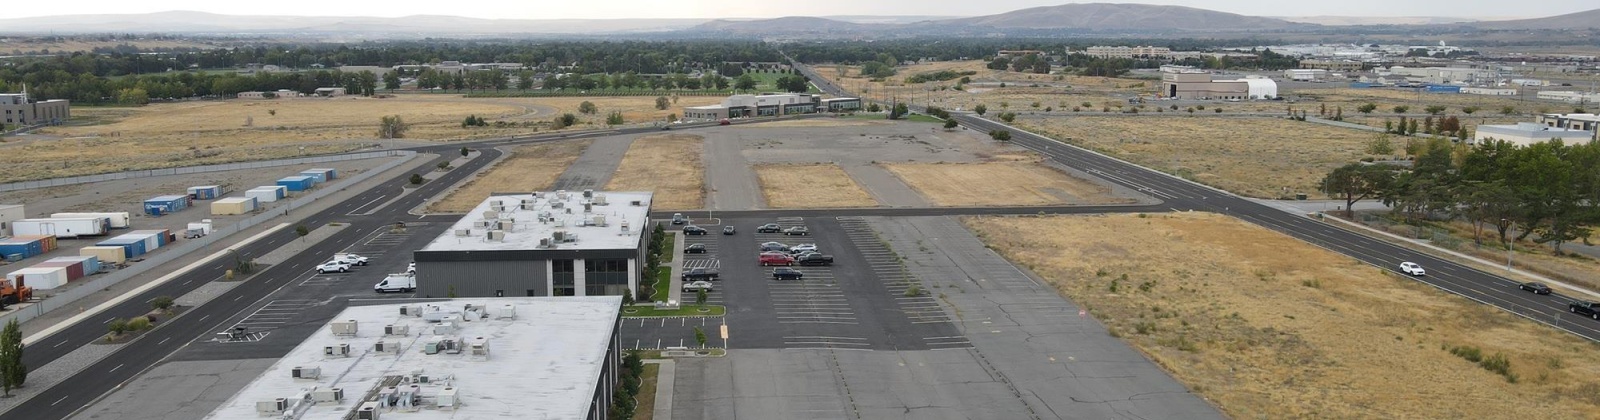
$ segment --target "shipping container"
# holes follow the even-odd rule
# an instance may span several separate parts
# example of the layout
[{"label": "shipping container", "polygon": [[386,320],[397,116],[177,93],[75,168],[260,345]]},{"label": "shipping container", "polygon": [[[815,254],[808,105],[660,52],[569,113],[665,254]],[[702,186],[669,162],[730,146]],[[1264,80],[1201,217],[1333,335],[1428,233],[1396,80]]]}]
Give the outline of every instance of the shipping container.
[{"label": "shipping container", "polygon": [[281,198],[281,190],[284,190],[284,187],[278,186],[272,187],[263,187],[247,190],[244,196],[254,198],[261,203],[274,202]]},{"label": "shipping container", "polygon": [[52,261],[42,262],[29,267],[31,268],[35,267],[46,268],[61,268],[66,270],[66,279],[68,282],[80,279],[86,275],[85,269],[80,262],[70,261]]},{"label": "shipping container", "polygon": [[1368,88],[1375,87],[1373,83],[1356,82],[1352,82],[1348,84],[1350,88]]},{"label": "shipping container", "polygon": [[254,198],[248,197],[230,197],[217,200],[212,203],[211,208],[212,214],[217,215],[236,215],[245,214],[256,210],[257,206],[257,202]]},{"label": "shipping container", "polygon": [[300,176],[304,176],[312,178],[314,184],[319,184],[328,181],[327,174],[324,172],[316,170],[307,170],[299,173]]},{"label": "shipping container", "polygon": [[196,200],[209,200],[219,198],[223,195],[224,192],[220,186],[211,185],[209,186],[201,186],[189,187],[187,190],[188,196]]},{"label": "shipping container", "polygon": [[48,263],[67,263],[82,265],[82,270],[85,276],[92,275],[100,271],[101,264],[97,257],[91,256],[83,256],[65,256],[53,258],[46,261]]},{"label": "shipping container", "polygon": [[145,213],[154,216],[159,216],[176,212],[181,211],[189,207],[191,203],[191,197],[172,195],[160,196],[145,200],[144,205]]},{"label": "shipping container", "polygon": [[169,229],[160,229],[158,230],[138,230],[130,232],[131,234],[148,235],[157,242],[155,242],[156,247],[167,246],[176,239]]},{"label": "shipping container", "polygon": [[24,286],[30,287],[36,290],[44,290],[53,289],[68,283],[67,270],[63,267],[27,267],[7,274],[7,279],[14,285],[19,287]]},{"label": "shipping container", "polygon": [[312,168],[307,171],[315,171],[323,173],[325,181],[330,181],[337,178],[337,174],[335,169],[331,168]]},{"label": "shipping container", "polygon": [[14,261],[41,255],[56,249],[56,241],[54,236],[29,235],[0,239],[0,256],[8,260]]},{"label": "shipping container", "polygon": [[131,227],[131,215],[127,212],[101,212],[97,213],[82,212],[78,213],[52,213],[49,218],[86,218],[105,217],[109,219],[110,228],[115,229],[122,229]]},{"label": "shipping container", "polygon": [[120,246],[97,246],[99,245],[80,248],[79,254],[83,256],[94,256],[104,264],[120,264],[126,261],[127,257],[125,248]]},{"label": "shipping container", "polygon": [[124,255],[126,259],[131,259],[139,257],[147,253],[146,242],[145,238],[130,234],[116,237],[97,243],[96,246],[112,246],[124,248]]},{"label": "shipping container", "polygon": [[1433,93],[1460,93],[1462,87],[1458,86],[1436,85],[1429,85],[1424,88],[1426,92]]},{"label": "shipping container", "polygon": [[82,236],[94,236],[105,235],[109,229],[110,223],[109,219],[104,217],[96,218],[70,218],[22,219],[11,222],[14,235],[51,235],[63,239],[70,239]]},{"label": "shipping container", "polygon": [[286,187],[287,191],[291,192],[304,191],[311,189],[313,187],[314,181],[312,178],[304,176],[291,176],[280,179],[276,183],[278,185]]}]

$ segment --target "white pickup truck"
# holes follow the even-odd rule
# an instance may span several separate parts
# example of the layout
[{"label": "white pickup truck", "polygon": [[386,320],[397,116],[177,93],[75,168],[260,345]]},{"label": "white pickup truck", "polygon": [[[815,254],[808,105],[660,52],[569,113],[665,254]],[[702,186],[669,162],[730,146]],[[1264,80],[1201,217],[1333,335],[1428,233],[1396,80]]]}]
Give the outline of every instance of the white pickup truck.
[{"label": "white pickup truck", "polygon": [[416,280],[414,275],[406,273],[398,273],[396,274],[390,274],[383,280],[374,286],[374,290],[379,293],[396,292],[410,292],[415,291],[416,285]]}]

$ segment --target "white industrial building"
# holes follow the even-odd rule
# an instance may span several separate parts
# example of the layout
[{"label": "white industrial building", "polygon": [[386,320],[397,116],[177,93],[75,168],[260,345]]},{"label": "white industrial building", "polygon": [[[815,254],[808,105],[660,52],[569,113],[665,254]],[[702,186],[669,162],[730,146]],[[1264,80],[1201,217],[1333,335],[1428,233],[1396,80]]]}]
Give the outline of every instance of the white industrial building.
[{"label": "white industrial building", "polygon": [[[387,419],[437,420],[456,419],[573,419],[606,420],[621,368],[621,348],[618,335],[621,301],[620,297],[454,299],[431,302],[348,307],[208,415],[209,419],[291,418],[304,420]],[[221,334],[223,342],[233,338],[232,332]]]},{"label": "white industrial building", "polygon": [[1214,80],[1212,73],[1186,66],[1161,66],[1162,78],[1161,95],[1168,98],[1185,99],[1246,100],[1272,99],[1278,96],[1277,84],[1269,78],[1258,76],[1250,76],[1240,79]]},{"label": "white industrial building", "polygon": [[1595,103],[1600,102],[1600,93],[1589,93],[1570,91],[1542,91],[1537,93],[1537,99],[1560,101],[1571,103]]},{"label": "white industrial building", "polygon": [[1595,140],[1595,131],[1578,130],[1556,127],[1551,127],[1538,123],[1521,122],[1514,125],[1480,125],[1476,127],[1473,144],[1477,144],[1488,139],[1494,139],[1508,142],[1520,146],[1526,146],[1538,143],[1559,139],[1566,144],[1585,144]]},{"label": "white industrial building", "polygon": [[1322,69],[1288,69],[1284,71],[1284,78],[1294,81],[1315,81],[1326,80],[1329,74],[1328,70]]},{"label": "white industrial building", "polygon": [[1600,114],[1584,113],[1570,113],[1568,114],[1544,114],[1539,116],[1538,123],[1553,128],[1564,128],[1570,130],[1582,130],[1592,132],[1590,133],[1600,132]]},{"label": "white industrial building", "polygon": [[[786,94],[734,95],[730,96],[717,105],[685,107],[683,113],[683,120],[716,120],[728,118],[801,114],[817,112],[823,104],[820,95],[800,93],[788,93]],[[859,107],[859,101],[855,102]]]}]

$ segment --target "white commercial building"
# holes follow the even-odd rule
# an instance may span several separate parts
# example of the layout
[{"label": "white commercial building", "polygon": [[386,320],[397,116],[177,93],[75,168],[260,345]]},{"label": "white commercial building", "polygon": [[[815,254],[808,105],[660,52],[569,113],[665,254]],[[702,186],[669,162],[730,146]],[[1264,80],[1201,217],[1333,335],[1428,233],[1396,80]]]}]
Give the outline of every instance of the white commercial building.
[{"label": "white commercial building", "polygon": [[[270,418],[310,420],[376,419],[395,420],[498,419],[576,419],[605,420],[621,368],[621,348],[618,336],[621,301],[620,297],[520,298],[469,299],[348,307],[206,417],[219,420]],[[223,333],[222,341],[234,339],[231,333]]]},{"label": "white commercial building", "polygon": [[1288,69],[1284,71],[1284,78],[1294,81],[1312,81],[1325,80],[1328,76],[1328,70],[1322,69]]},{"label": "white commercial building", "polygon": [[1476,127],[1473,145],[1490,138],[1505,141],[1516,145],[1523,146],[1560,139],[1566,144],[1585,144],[1595,140],[1595,131],[1575,130],[1556,127],[1551,127],[1537,123],[1520,122],[1515,125],[1480,125]]},{"label": "white commercial building", "polygon": [[1165,47],[1145,46],[1093,46],[1086,49],[1085,54],[1093,57],[1102,58],[1156,58],[1165,57],[1172,53],[1170,49]]},{"label": "white commercial building", "polygon": [[1573,103],[1591,103],[1600,102],[1600,94],[1569,91],[1542,91],[1537,93],[1538,99],[1559,101]]},{"label": "white commercial building", "polygon": [[786,93],[788,94],[734,95],[730,96],[717,105],[684,107],[683,120],[716,120],[728,118],[763,116],[772,116],[813,113],[817,111],[821,105],[821,96],[803,93]]}]

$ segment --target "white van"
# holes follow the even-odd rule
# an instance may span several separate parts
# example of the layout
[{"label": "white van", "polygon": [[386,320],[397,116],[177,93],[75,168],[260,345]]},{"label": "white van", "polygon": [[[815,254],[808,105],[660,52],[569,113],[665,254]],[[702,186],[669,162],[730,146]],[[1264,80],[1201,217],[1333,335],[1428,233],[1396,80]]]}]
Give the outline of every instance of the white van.
[{"label": "white van", "polygon": [[415,291],[416,285],[415,276],[411,274],[399,273],[401,274],[390,274],[383,280],[374,286],[374,290],[379,293],[394,292],[410,292]]}]

